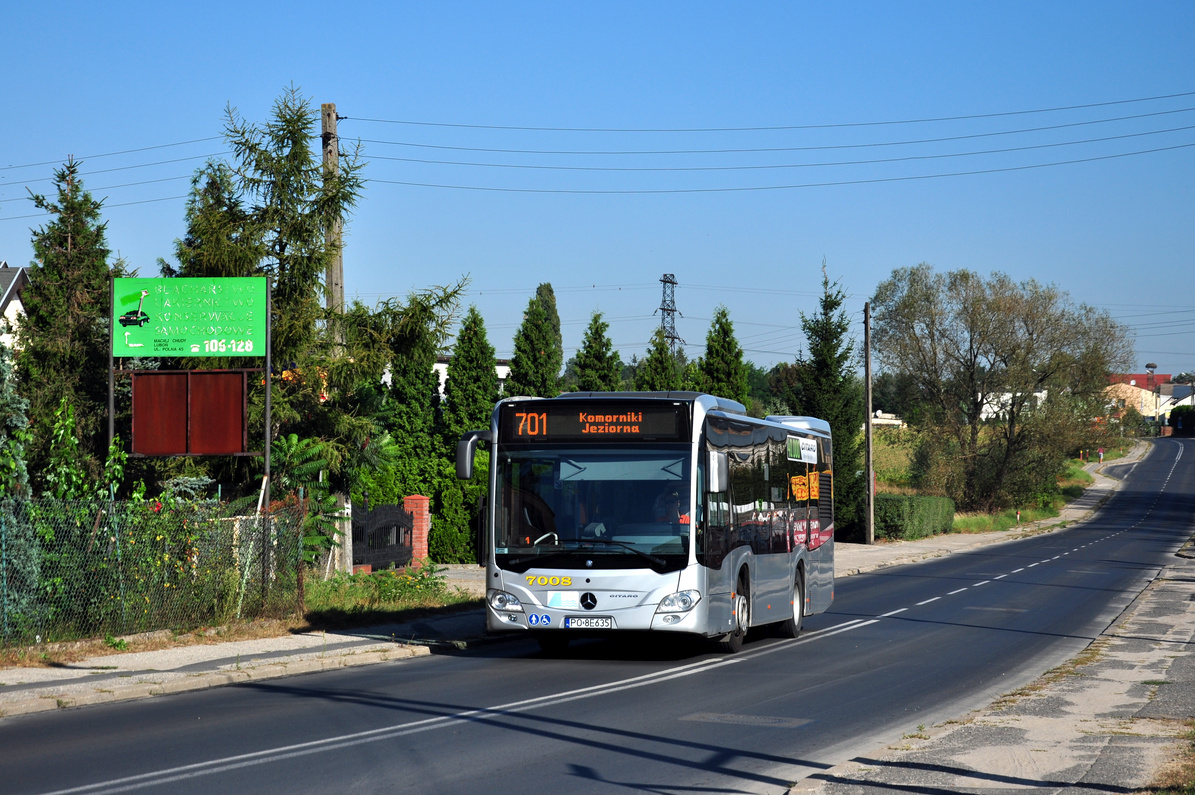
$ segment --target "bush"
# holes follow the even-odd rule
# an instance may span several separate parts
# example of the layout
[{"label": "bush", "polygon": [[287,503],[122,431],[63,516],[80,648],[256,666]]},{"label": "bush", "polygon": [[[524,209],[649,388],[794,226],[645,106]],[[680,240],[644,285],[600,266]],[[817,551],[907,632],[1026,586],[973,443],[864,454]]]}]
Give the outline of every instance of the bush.
[{"label": "bush", "polygon": [[895,540],[913,540],[951,531],[955,509],[955,503],[950,498],[909,495],[878,494],[875,498],[875,535],[879,537]]}]

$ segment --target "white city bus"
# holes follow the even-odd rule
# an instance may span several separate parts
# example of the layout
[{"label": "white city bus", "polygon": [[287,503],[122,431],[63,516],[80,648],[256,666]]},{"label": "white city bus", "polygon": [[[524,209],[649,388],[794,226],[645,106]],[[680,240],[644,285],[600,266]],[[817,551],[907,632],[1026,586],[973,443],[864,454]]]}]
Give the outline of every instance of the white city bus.
[{"label": "white city bus", "polygon": [[640,631],[681,633],[717,640],[725,651],[738,652],[749,628],[767,625],[785,637],[797,637],[805,614],[825,611],[833,600],[834,566],[831,435],[825,420],[792,416],[748,417],[741,403],[696,392],[568,393],[552,399],[510,398],[496,404],[490,429],[466,432],[457,446],[457,477],[470,479],[477,442],[490,443],[489,493],[478,538],[478,559],[487,567],[487,628],[492,632],[529,632],[546,651],[561,651],[572,637]]}]

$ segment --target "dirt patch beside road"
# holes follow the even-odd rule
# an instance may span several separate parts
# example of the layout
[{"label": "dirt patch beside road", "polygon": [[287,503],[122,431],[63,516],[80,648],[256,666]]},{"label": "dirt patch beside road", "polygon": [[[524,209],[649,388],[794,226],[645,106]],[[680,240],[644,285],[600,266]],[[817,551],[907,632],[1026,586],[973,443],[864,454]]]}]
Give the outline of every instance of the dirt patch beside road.
[{"label": "dirt patch beside road", "polygon": [[791,792],[842,795],[898,790],[952,792],[1071,787],[1128,793],[1155,784],[1188,749],[1189,721],[1195,713],[1195,663],[1189,650],[1195,634],[1195,562],[1185,561],[1167,568],[1085,653],[1026,687],[1000,698],[986,709],[905,737],[902,741],[800,782]]}]

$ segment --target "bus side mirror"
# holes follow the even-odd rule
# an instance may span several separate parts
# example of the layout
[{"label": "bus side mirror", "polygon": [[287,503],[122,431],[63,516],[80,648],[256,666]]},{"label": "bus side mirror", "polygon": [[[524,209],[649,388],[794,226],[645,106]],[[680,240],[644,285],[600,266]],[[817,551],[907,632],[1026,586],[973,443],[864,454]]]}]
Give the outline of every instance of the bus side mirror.
[{"label": "bus side mirror", "polygon": [[472,479],[475,450],[479,440],[487,442],[492,441],[492,433],[488,430],[473,430],[465,433],[457,444],[455,460],[457,479],[466,480]]},{"label": "bus side mirror", "polygon": [[726,492],[729,488],[729,472],[728,457],[725,452],[709,451],[708,466],[708,491],[716,493]]}]

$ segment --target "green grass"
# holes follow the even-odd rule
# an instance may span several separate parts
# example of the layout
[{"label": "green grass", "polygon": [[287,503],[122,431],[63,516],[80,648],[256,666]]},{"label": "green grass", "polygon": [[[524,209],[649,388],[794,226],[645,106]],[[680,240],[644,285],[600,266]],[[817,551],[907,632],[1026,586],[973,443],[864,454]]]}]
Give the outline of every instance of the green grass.
[{"label": "green grass", "polygon": [[409,619],[435,611],[477,606],[479,598],[450,588],[440,570],[431,563],[418,568],[375,572],[368,574],[339,574],[330,580],[311,582],[305,588],[306,620],[312,627],[330,629],[394,622]]}]

